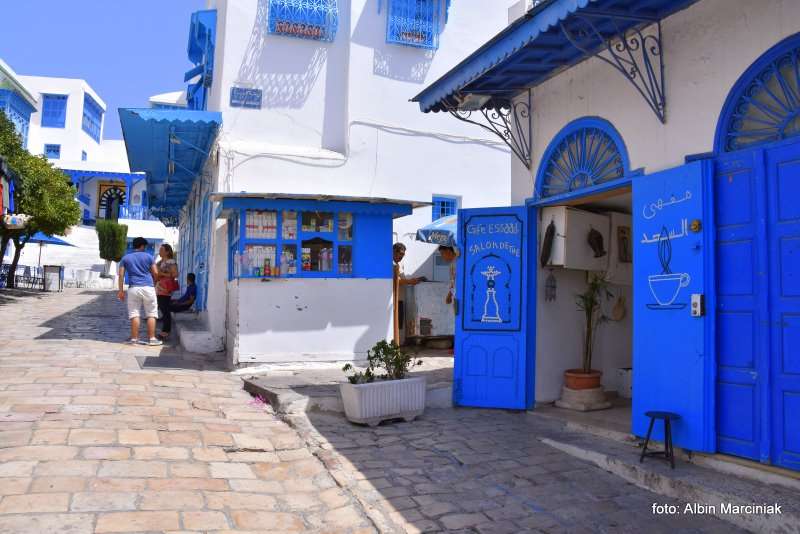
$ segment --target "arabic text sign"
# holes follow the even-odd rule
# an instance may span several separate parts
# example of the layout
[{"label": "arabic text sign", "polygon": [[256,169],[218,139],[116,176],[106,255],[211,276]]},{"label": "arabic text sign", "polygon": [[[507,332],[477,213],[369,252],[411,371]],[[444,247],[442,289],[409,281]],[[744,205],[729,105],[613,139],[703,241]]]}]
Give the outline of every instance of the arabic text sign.
[{"label": "arabic text sign", "polygon": [[472,215],[464,222],[463,231],[465,257],[465,266],[463,294],[465,298],[462,318],[464,330],[517,331],[520,327],[522,296],[522,267],[524,228],[523,222],[516,214],[493,214],[489,215]]},{"label": "arabic text sign", "polygon": [[241,87],[231,87],[230,96],[230,107],[240,107],[252,109],[260,109],[262,102],[262,90],[260,89],[245,88]]}]

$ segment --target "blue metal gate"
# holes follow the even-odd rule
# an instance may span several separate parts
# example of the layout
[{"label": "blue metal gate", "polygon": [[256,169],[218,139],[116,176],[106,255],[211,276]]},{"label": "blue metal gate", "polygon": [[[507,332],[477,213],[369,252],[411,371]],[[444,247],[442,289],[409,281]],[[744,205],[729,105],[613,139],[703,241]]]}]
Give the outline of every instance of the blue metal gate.
[{"label": "blue metal gate", "polygon": [[458,405],[491,408],[526,409],[532,402],[529,386],[533,378],[529,376],[526,345],[525,311],[526,301],[526,259],[528,244],[525,208],[520,207],[459,210],[458,220],[459,242],[461,250],[457,272],[457,309],[455,339],[454,389],[453,393],[454,403]]}]

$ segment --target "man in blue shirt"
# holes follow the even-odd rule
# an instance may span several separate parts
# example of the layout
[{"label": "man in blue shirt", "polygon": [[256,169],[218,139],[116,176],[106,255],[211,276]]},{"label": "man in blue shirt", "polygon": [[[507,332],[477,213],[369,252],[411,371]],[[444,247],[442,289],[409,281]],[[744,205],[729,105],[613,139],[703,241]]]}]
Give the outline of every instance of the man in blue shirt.
[{"label": "man in blue shirt", "polygon": [[187,273],[187,286],[183,294],[177,299],[172,300],[170,304],[170,310],[173,312],[183,312],[189,310],[196,300],[197,292],[197,288],[195,284],[195,273]]},{"label": "man in blue shirt", "polygon": [[124,288],[124,281],[126,272],[128,276],[127,304],[128,316],[131,322],[131,335],[128,343],[134,344],[138,343],[140,320],[140,309],[144,308],[147,325],[148,345],[155,346],[162,345],[162,341],[155,336],[156,321],[158,314],[158,304],[154,284],[158,275],[153,256],[146,252],[147,241],[143,237],[138,237],[133,240],[134,252],[124,255],[119,264],[118,282],[119,286],[118,297],[121,301],[125,301],[126,295]]}]

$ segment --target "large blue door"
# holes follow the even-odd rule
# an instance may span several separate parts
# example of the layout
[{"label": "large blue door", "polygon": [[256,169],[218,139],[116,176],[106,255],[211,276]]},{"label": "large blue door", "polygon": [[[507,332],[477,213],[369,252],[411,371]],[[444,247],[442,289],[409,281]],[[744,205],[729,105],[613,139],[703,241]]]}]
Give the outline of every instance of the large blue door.
[{"label": "large blue door", "polygon": [[[713,278],[710,230],[713,226],[705,192],[710,185],[710,162],[697,161],[683,166],[633,180],[634,267],[634,326],[633,357],[634,387],[632,420],[634,434],[641,436],[646,434],[649,421],[644,414],[651,409],[676,412],[682,418],[673,426],[673,438],[676,445],[693,450],[713,451],[715,447],[713,376],[715,372],[713,322],[708,316],[692,316],[691,295],[703,295],[707,306],[713,310],[714,292],[707,289]],[[657,427],[656,438],[662,438]]]},{"label": "large blue door", "polygon": [[459,243],[461,250],[457,271],[457,295],[458,301],[455,332],[454,403],[458,405],[491,408],[524,409],[530,405],[526,372],[526,335],[525,330],[526,278],[525,261],[527,250],[526,213],[523,207],[460,210],[458,219]]},{"label": "large blue door", "polygon": [[796,142],[789,145],[767,150],[765,154],[767,181],[767,210],[770,287],[769,295],[770,303],[768,329],[771,342],[770,372],[771,394],[771,449],[772,463],[794,469],[800,469],[800,143]]},{"label": "large blue door", "polygon": [[768,269],[765,214],[766,204],[763,153],[758,150],[728,155],[717,159],[714,180],[714,196],[716,231],[717,308],[716,313],[717,382],[717,442],[719,451],[766,462],[769,455],[767,418],[761,416],[767,399],[769,339],[765,326],[768,322]]}]

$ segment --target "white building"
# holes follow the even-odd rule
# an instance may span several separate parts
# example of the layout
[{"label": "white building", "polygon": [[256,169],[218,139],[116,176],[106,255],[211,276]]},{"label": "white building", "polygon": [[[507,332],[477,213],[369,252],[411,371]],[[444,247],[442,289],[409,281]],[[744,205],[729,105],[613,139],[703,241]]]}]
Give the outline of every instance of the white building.
[{"label": "white building", "polygon": [[[84,79],[16,75],[11,68],[0,60],[0,71],[5,75],[5,102],[14,108],[4,109],[25,136],[27,149],[32,153],[45,155],[52,163],[70,176],[78,191],[77,199],[82,207],[82,224],[72,230],[67,239],[75,248],[49,246],[44,260],[50,263],[62,264],[69,269],[102,270],[103,262],[99,257],[96,234],[92,226],[97,219],[116,218],[129,229],[129,240],[140,235],[150,239],[153,252],[163,240],[174,241],[175,237],[163,224],[150,215],[144,174],[130,173],[124,141],[102,139],[107,105]],[[21,264],[33,265],[38,262],[38,247],[31,246],[23,249]],[[23,101],[30,106],[26,123],[19,111]]]},{"label": "white building", "polygon": [[[226,208],[226,195],[243,192],[253,197],[319,198],[328,196],[430,203],[444,196],[436,211],[509,203],[510,191],[507,170],[510,152],[502,141],[446,117],[421,115],[409,98],[506,23],[505,9],[484,9],[483,3],[426,0],[417,11],[417,2],[394,0],[385,2],[317,0],[292,11],[284,0],[219,0],[193,18],[188,55],[197,66],[189,75],[188,108],[196,110],[196,125],[209,124],[205,133],[172,134],[158,129],[158,117],[173,117],[176,131],[192,117],[175,110],[122,110],[121,115],[132,169],[147,171],[150,191],[162,196],[160,204],[176,218],[180,210],[182,269],[198,273],[204,322],[217,347],[227,345],[232,365],[248,362],[350,359],[363,356],[368,347],[391,332],[391,280],[358,278],[294,279],[265,285],[257,279],[229,279],[229,232],[233,219]],[[405,272],[434,278],[433,246],[414,242],[414,232],[435,217],[428,206],[396,220],[382,245],[388,254],[393,240],[408,244]],[[184,166],[177,151],[193,143],[210,155],[200,176],[186,181],[192,192],[179,193],[176,178]],[[302,294],[304,313],[290,321],[262,303],[275,299],[288,303]],[[172,139],[172,155],[155,158],[145,136],[137,142],[137,132]],[[152,162],[175,161],[173,174],[151,166]],[[389,256],[377,260],[390,270]]]},{"label": "white building", "polygon": [[[512,283],[521,283],[527,290],[512,295],[515,331],[489,325],[482,334],[456,333],[456,381],[463,381],[459,404],[519,408],[550,402],[562,395],[563,372],[581,365],[584,317],[573,296],[585,289],[588,271],[609,271],[615,300],[604,304],[604,312],[619,319],[598,328],[593,368],[603,371],[602,387],[622,391],[616,370],[633,367],[632,431],[641,437],[648,432],[647,410],[677,413],[672,430],[675,444],[691,450],[732,454],[800,470],[800,426],[795,415],[800,407],[798,325],[799,235],[797,203],[800,180],[800,3],[790,0],[586,0],[550,0],[534,6],[522,1],[508,27],[415,97],[424,112],[457,108],[467,97],[490,112],[515,106],[530,110],[530,119],[515,122],[533,134],[519,141],[525,152],[512,160],[512,209],[528,223],[522,242],[530,252],[514,260],[520,267]],[[586,239],[591,227],[603,233],[607,254],[596,258]],[[551,259],[539,257],[551,219],[557,227]],[[611,309],[620,296],[624,298],[619,314]],[[512,350],[504,339],[517,340]]]}]

